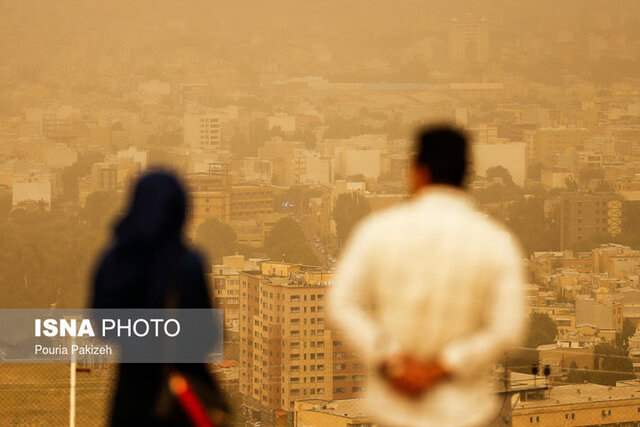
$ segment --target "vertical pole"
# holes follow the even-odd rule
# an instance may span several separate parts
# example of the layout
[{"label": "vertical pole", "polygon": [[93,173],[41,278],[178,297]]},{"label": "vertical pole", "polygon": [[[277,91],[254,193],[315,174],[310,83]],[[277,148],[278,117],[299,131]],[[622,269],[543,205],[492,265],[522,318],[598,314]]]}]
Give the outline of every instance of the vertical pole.
[{"label": "vertical pole", "polygon": [[[76,423],[75,421],[76,409],[76,383],[77,363],[76,359],[75,352],[71,351],[70,358],[70,383],[69,406],[69,427],[75,427]],[[71,342],[72,346],[75,345],[75,337],[71,337]]]}]

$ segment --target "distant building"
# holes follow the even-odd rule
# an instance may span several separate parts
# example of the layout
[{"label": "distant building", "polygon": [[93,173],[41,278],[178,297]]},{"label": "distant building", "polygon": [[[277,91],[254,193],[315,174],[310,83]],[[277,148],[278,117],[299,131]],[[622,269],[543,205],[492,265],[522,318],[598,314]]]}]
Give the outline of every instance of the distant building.
[{"label": "distant building", "polygon": [[546,188],[553,189],[566,189],[570,182],[575,182],[575,178],[573,173],[565,169],[553,168],[549,169],[543,169],[541,172],[541,182]]},{"label": "distant building", "polygon": [[293,411],[295,401],[309,399],[329,400],[349,398],[360,395],[364,384],[363,367],[327,323],[325,312],[325,300],[332,274],[316,268],[280,262],[263,262],[260,266],[260,272],[243,272],[240,277],[240,392],[268,411]]},{"label": "distant building", "polygon": [[239,332],[239,311],[240,305],[239,301],[240,293],[239,278],[242,271],[249,268],[244,256],[239,255],[224,256],[222,264],[213,266],[212,270],[210,282],[213,288],[211,294],[216,308],[224,311],[224,326],[225,330],[236,334]]},{"label": "distant building", "polygon": [[277,113],[267,117],[267,124],[269,130],[278,129],[285,133],[292,133],[296,131],[296,117],[285,113]]},{"label": "distant building", "polygon": [[118,186],[118,171],[117,164],[110,162],[97,162],[92,167],[91,176],[93,184],[93,191],[116,191]]},{"label": "distant building", "polygon": [[488,23],[486,19],[479,19],[469,16],[462,17],[451,20],[449,28],[449,56],[452,62],[457,63],[466,63],[470,62],[481,63],[487,63],[489,60],[489,34]]},{"label": "distant building", "polygon": [[589,297],[580,297],[576,299],[576,326],[591,325],[601,330],[609,330],[622,331],[623,317],[622,304],[614,301],[597,301]]},{"label": "distant building", "polygon": [[576,128],[559,127],[555,128],[542,128],[536,131],[534,135],[532,147],[533,160],[536,160],[546,167],[571,167],[575,166],[575,161],[570,164],[562,164],[561,157],[571,154],[577,158],[577,152],[582,150],[590,133],[588,129],[584,128]]},{"label": "distant building", "polygon": [[80,134],[79,126],[81,122],[79,111],[70,106],[61,106],[61,107],[49,109],[43,112],[42,117],[42,134],[46,137],[53,140],[62,141],[72,140]]},{"label": "distant building", "polygon": [[271,184],[273,179],[273,165],[272,161],[263,159],[256,157],[246,157],[241,159],[233,161],[234,171],[237,171],[238,175],[242,178],[243,182],[252,183],[258,183]]},{"label": "distant building", "polygon": [[295,155],[295,176],[296,184],[323,184],[328,185],[332,183],[334,178],[334,173],[333,160],[328,157],[322,156],[313,151],[304,149],[297,149]]},{"label": "distant building", "polygon": [[264,160],[270,161],[272,165],[272,170],[273,184],[277,185],[288,186],[294,185],[298,183],[300,174],[300,168],[296,156],[296,151],[301,148],[302,144],[297,141],[290,141],[279,138],[272,138],[266,142],[258,151],[258,158]]},{"label": "distant building", "polygon": [[12,207],[15,208],[24,205],[32,204],[37,205],[42,205],[46,210],[50,210],[52,199],[52,183],[49,178],[41,177],[31,177],[14,181],[12,187]]},{"label": "distant building", "polygon": [[373,427],[376,425],[367,413],[366,406],[366,402],[362,399],[326,400],[318,399],[299,400],[295,404],[294,427],[322,427],[326,426],[337,427]]},{"label": "distant building", "polygon": [[191,228],[195,231],[199,225],[209,218],[214,218],[227,223],[230,219],[230,178],[228,172],[227,165],[215,163],[211,165],[211,170],[207,173],[199,173],[187,174],[185,177],[186,185],[190,192],[192,201],[191,218]]},{"label": "distant building", "polygon": [[621,385],[613,387],[591,384],[578,384],[552,387],[546,394],[528,397],[526,393],[521,393],[512,411],[512,427],[548,427],[569,426],[584,427],[607,426],[637,426],[640,418],[640,385]]},{"label": "distant building", "polygon": [[560,198],[560,205],[561,249],[572,249],[593,243],[595,240],[620,235],[622,222],[622,202],[615,193],[565,193]]},{"label": "distant building", "polygon": [[337,154],[337,163],[336,172],[345,178],[353,176],[361,175],[367,178],[377,179],[380,175],[382,170],[382,151],[378,149],[358,148],[348,148],[340,150]]},{"label": "distant building", "polygon": [[274,196],[273,187],[265,185],[238,185],[232,187],[230,198],[230,220],[241,220],[256,219],[274,213]]},{"label": "distant building", "polygon": [[47,166],[53,169],[61,169],[70,166],[76,162],[78,158],[77,150],[70,148],[67,144],[59,143],[51,144],[47,143],[41,153],[43,159]]},{"label": "distant building", "polygon": [[209,84],[205,83],[193,83],[189,84],[182,84],[180,87],[180,103],[185,106],[196,105],[208,105],[211,100],[211,88]]},{"label": "distant building", "polygon": [[184,141],[185,145],[193,149],[207,150],[219,148],[222,142],[222,123],[220,115],[215,113],[193,113],[189,112],[184,114]]},{"label": "distant building", "polygon": [[133,162],[138,164],[141,170],[146,169],[148,161],[148,152],[145,150],[140,150],[135,147],[131,146],[126,149],[119,150],[116,155],[118,160],[125,160]]},{"label": "distant building", "polygon": [[594,270],[595,273],[606,273],[611,279],[624,279],[630,275],[634,275],[640,273],[640,251],[631,249],[630,247],[616,244],[605,244],[593,250]]}]

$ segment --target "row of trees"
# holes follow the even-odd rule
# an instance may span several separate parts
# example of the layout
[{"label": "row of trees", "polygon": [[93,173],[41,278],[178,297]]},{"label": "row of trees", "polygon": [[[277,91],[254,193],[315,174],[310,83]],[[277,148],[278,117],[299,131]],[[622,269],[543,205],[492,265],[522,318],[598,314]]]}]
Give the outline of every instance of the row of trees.
[{"label": "row of trees", "polygon": [[[106,235],[107,226],[95,227],[98,220],[90,203],[88,208],[73,216],[66,212],[17,209],[0,221],[0,288],[2,292],[2,306],[18,308],[27,307],[47,307],[53,304],[65,307],[85,307],[87,300],[92,268]],[[104,209],[101,218],[106,218]]]},{"label": "row of trees", "polygon": [[[265,239],[263,254],[270,258],[290,262],[311,265],[318,265],[321,261],[309,243],[309,237],[305,233],[300,223],[291,217],[285,217],[276,223]],[[237,253],[249,255],[262,255],[258,250],[239,244],[237,236],[232,227],[214,218],[207,220],[200,225],[196,231],[195,239],[197,244],[204,248],[215,263],[221,261],[222,256]],[[333,214],[333,218],[336,222],[338,246],[344,245],[356,224],[370,212],[370,206],[366,199],[360,193],[344,193],[337,198]],[[304,199],[303,195],[297,195],[295,201]]]},{"label": "row of trees", "polygon": [[[91,272],[100,250],[107,241],[117,214],[123,203],[122,196],[114,192],[103,191],[89,194],[83,209],[74,212],[59,208],[49,211],[42,209],[18,209],[11,211],[11,197],[9,191],[0,191],[0,287],[3,291],[3,307],[44,307],[54,304],[67,307],[81,307],[86,304]],[[224,255],[242,253],[251,256],[266,256],[273,259],[318,266],[322,261],[309,243],[309,239],[300,223],[291,217],[286,217],[276,223],[265,239],[265,245],[262,250],[241,245],[234,230],[230,226],[215,219],[206,220],[196,231],[195,241],[208,252],[212,262],[219,262]],[[357,221],[369,212],[369,205],[361,195],[344,195],[339,197],[334,214],[338,228],[339,240],[344,242]],[[77,196],[77,187],[73,184],[78,175],[83,174],[91,159],[84,160],[65,172],[65,193],[70,197]]]},{"label": "row of trees", "polygon": [[[310,265],[318,265],[319,260],[309,244],[302,228],[298,222],[289,217],[285,217],[276,223],[265,239],[264,254],[271,259]],[[231,227],[216,219],[209,219],[201,224],[196,231],[195,239],[197,244],[206,250],[212,262],[220,262],[223,256],[238,253],[249,255],[261,255],[258,250],[238,243],[237,235]]]}]

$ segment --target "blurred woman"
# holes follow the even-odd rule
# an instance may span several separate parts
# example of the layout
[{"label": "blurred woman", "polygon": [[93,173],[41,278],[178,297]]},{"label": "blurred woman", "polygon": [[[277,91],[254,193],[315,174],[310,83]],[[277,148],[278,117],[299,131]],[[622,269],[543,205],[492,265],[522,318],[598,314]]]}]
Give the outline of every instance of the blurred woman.
[{"label": "blurred woman", "polygon": [[[212,308],[202,257],[186,244],[183,231],[188,209],[187,194],[178,179],[170,173],[162,171],[150,171],[138,180],[127,210],[114,229],[113,241],[102,257],[95,271],[93,284],[92,307],[98,309]],[[189,417],[177,404],[167,405],[167,395],[169,376],[178,372],[207,386],[207,399],[226,413],[228,408],[215,380],[209,373],[205,364],[182,364],[169,367],[165,364],[133,364],[121,363],[119,367],[115,394],[112,405],[110,426],[181,426],[190,425]]]}]

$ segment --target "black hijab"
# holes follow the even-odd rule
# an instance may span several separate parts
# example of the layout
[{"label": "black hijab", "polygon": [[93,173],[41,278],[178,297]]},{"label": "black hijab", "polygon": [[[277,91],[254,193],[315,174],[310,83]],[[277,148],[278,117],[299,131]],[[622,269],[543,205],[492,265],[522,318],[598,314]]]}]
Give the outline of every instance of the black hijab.
[{"label": "black hijab", "polygon": [[121,307],[163,307],[166,303],[169,288],[175,288],[184,277],[181,271],[184,267],[184,259],[190,252],[183,240],[183,230],[187,214],[187,194],[177,177],[169,172],[158,170],[153,170],[142,175],[137,182],[126,212],[117,223],[114,230],[114,241],[102,258],[94,275],[94,284],[93,307],[98,308]]},{"label": "black hijab", "polygon": [[187,214],[188,204],[186,192],[178,179],[171,173],[160,170],[154,170],[143,175],[137,183],[127,211],[115,227],[116,246],[123,247],[132,245],[139,246],[161,246],[179,243],[182,239],[182,232]]}]

